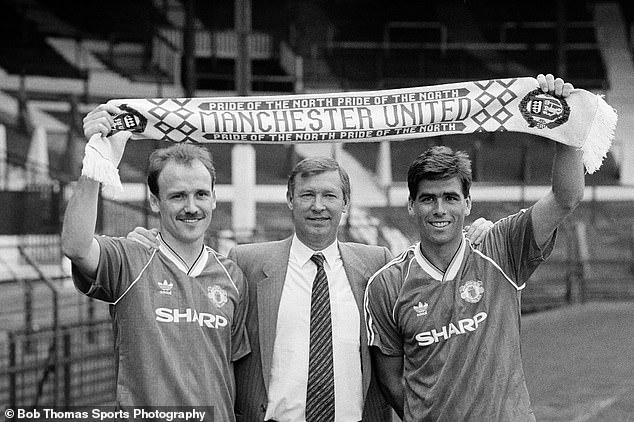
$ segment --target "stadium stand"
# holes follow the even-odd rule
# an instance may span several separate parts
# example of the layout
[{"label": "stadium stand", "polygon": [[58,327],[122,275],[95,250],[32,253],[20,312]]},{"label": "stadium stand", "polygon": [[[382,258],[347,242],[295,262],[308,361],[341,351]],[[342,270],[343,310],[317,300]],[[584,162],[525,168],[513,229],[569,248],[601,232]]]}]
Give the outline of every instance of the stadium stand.
[{"label": "stadium stand", "polygon": [[30,18],[27,12],[29,6],[25,3],[4,1],[2,5],[3,12],[0,17],[0,66],[8,73],[20,75],[35,75],[55,77],[62,77],[81,78],[81,73],[75,68],[69,64],[45,43],[45,34],[41,32],[38,26]]},{"label": "stadium stand", "polygon": [[[360,89],[379,86],[388,87],[438,83],[472,79],[488,79],[520,74],[535,74],[539,69],[556,68],[558,53],[555,42],[558,36],[556,8],[551,4],[525,11],[528,7],[519,7],[520,11],[500,12],[508,9],[505,4],[493,2],[486,7],[467,2],[441,2],[423,7],[399,7],[391,2],[369,2],[364,9],[364,20],[354,20],[358,12],[353,6],[333,9],[328,49],[331,68],[341,77],[345,78],[350,89]],[[577,7],[571,2],[567,2],[567,29],[561,36],[565,37],[565,62],[569,78],[590,89],[604,87],[604,73],[592,25],[592,16],[584,6]],[[535,16],[535,10],[546,11],[545,16]],[[399,14],[393,10],[407,10],[407,14]]]}]

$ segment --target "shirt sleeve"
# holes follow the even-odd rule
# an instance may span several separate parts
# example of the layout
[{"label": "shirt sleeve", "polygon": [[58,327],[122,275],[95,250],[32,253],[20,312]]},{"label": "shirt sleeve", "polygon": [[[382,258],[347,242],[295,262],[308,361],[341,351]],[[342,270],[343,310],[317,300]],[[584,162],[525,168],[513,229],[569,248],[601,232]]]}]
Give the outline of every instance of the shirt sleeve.
[{"label": "shirt sleeve", "polygon": [[100,254],[96,278],[94,279],[85,275],[73,264],[72,269],[72,275],[75,286],[81,292],[90,297],[113,304],[119,299],[136,277],[133,261],[146,264],[150,257],[147,251],[142,247],[134,246],[131,242],[124,239],[105,236],[94,236],[100,247]]},{"label": "shirt sleeve", "polygon": [[236,264],[232,263],[232,277],[238,290],[238,301],[233,318],[232,333],[232,341],[231,360],[235,361],[245,356],[251,352],[249,340],[246,328],[246,322],[247,312],[249,304],[248,285],[242,272]]},{"label": "shirt sleeve", "polygon": [[388,269],[376,273],[369,281],[366,289],[364,301],[364,307],[367,331],[368,331],[368,346],[377,346],[383,354],[390,356],[399,356],[403,355],[403,342],[395,320],[393,311],[398,297],[398,289],[396,286],[401,282],[397,280],[398,274]]},{"label": "shirt sleeve", "polygon": [[532,207],[531,207],[502,219],[495,224],[483,242],[481,250],[503,266],[503,270],[508,274],[512,274],[518,286],[522,287],[541,263],[545,261],[551,254],[555,245],[557,230],[554,231],[552,236],[541,249],[535,240],[532,222]]}]

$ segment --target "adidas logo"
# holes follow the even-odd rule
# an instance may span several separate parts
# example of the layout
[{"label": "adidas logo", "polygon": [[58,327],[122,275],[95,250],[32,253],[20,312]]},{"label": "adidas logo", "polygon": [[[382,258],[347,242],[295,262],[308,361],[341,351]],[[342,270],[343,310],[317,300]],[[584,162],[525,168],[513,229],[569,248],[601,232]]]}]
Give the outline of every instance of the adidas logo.
[{"label": "adidas logo", "polygon": [[173,283],[166,281],[168,280],[164,280],[161,282],[157,282],[161,294],[171,295],[172,293]]},{"label": "adidas logo", "polygon": [[413,306],[414,309],[418,317],[422,316],[427,315],[428,303],[423,303],[419,301],[419,303],[418,304]]}]

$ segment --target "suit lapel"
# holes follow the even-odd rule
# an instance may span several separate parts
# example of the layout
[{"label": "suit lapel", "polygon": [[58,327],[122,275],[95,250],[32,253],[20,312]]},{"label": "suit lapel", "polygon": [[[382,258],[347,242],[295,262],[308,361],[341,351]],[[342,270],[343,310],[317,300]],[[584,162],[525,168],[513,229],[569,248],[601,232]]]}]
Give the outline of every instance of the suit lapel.
[{"label": "suit lapel", "polygon": [[262,367],[264,380],[264,384],[268,395],[268,387],[270,379],[272,360],[278,313],[282,292],[287,270],[292,237],[269,248],[267,260],[262,268],[265,277],[257,283],[257,299],[259,330],[259,342],[261,350]]},{"label": "suit lapel", "polygon": [[369,271],[364,261],[356,252],[351,244],[339,243],[340,252],[344,267],[345,272],[351,287],[359,311],[360,319],[360,334],[361,350],[362,376],[364,396],[367,393],[370,382],[370,360],[369,351],[367,345],[367,336],[363,305],[366,283],[372,275]]},{"label": "suit lapel", "polygon": [[362,257],[360,257],[351,245],[346,243],[339,243],[340,252],[346,275],[349,281],[354,296],[361,315],[363,315],[363,303],[366,285],[368,280],[373,274],[369,270]]}]

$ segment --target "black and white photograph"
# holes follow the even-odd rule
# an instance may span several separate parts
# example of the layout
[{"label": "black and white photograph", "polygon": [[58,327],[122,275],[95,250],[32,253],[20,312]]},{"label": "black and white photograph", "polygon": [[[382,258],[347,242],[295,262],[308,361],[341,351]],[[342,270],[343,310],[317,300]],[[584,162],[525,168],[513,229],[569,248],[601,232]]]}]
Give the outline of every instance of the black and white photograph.
[{"label": "black and white photograph", "polygon": [[634,422],[634,3],[623,0],[484,1],[338,0],[0,0],[0,422],[136,421],[285,422]]}]

